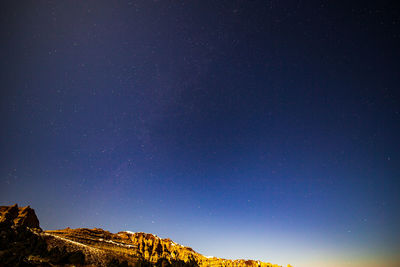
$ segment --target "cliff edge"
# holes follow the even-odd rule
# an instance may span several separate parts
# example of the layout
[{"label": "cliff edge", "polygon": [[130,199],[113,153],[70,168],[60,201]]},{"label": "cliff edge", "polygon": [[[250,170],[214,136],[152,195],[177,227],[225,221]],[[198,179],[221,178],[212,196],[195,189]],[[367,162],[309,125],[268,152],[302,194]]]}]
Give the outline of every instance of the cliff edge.
[{"label": "cliff edge", "polygon": [[44,231],[40,228],[38,219],[33,209],[28,206],[21,208],[16,204],[11,206],[0,206],[0,266],[111,266],[131,266],[135,267],[154,266],[166,267],[171,266],[183,266],[248,267],[282,267],[278,265],[254,260],[231,260],[204,256],[190,248],[181,245],[167,238],[161,238],[155,235],[141,232],[137,233],[126,231],[114,233],[98,228],[91,229],[85,228],[73,229],[67,228],[62,230]]}]

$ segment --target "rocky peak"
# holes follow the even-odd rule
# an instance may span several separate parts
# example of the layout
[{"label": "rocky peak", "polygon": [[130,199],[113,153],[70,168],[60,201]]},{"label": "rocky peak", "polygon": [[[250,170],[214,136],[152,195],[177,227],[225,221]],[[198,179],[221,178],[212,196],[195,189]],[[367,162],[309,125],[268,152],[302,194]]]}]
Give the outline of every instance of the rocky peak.
[{"label": "rocky peak", "polygon": [[34,209],[30,208],[30,206],[23,207],[19,207],[15,204],[11,206],[0,206],[0,225],[14,226],[19,227],[26,227],[40,229],[39,221],[35,213]]}]

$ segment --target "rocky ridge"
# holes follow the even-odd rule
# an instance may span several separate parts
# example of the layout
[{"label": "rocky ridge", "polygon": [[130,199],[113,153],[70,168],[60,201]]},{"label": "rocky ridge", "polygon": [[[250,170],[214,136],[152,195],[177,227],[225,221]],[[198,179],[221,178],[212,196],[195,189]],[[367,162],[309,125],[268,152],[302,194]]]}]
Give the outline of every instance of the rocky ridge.
[{"label": "rocky ridge", "polygon": [[67,228],[62,230],[42,231],[39,225],[39,221],[36,216],[34,210],[29,207],[20,208],[16,205],[11,206],[0,206],[0,266],[64,266],[68,265],[89,266],[183,266],[258,267],[281,267],[274,264],[251,260],[230,260],[204,256],[198,253],[191,248],[180,245],[167,238],[161,238],[152,234],[142,233],[123,232],[113,233],[98,228],[90,229],[85,228],[73,229]]}]

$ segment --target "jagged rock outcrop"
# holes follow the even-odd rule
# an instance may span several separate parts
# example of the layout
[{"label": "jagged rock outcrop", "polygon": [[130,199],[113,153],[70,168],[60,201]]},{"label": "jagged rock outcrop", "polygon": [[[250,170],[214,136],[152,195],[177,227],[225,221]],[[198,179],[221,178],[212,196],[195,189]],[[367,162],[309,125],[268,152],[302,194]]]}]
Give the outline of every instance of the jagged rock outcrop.
[{"label": "jagged rock outcrop", "polygon": [[16,204],[11,206],[0,206],[0,266],[4,267],[13,266],[64,266],[70,264],[84,264],[85,261],[83,253],[79,251],[71,252],[67,252],[63,246],[55,248],[49,250],[45,239],[39,226],[39,222],[33,209],[28,206],[21,208]]},{"label": "jagged rock outcrop", "polygon": [[34,210],[28,206],[19,208],[17,204],[10,206],[0,206],[0,225],[9,226],[23,227],[27,227],[36,229],[40,229],[39,222]]},{"label": "jagged rock outcrop", "polygon": [[204,256],[196,252],[191,248],[180,245],[169,239],[163,239],[157,236],[145,233],[119,232],[114,234],[98,228],[90,229],[85,228],[73,229],[67,228],[63,230],[47,231],[42,231],[39,226],[39,222],[33,209],[28,206],[20,209],[16,204],[12,206],[0,206],[0,266],[103,266],[107,267],[120,266],[146,267],[154,266],[165,267],[169,266],[190,267],[198,266],[233,267],[281,267],[277,265],[251,260],[230,260]]}]

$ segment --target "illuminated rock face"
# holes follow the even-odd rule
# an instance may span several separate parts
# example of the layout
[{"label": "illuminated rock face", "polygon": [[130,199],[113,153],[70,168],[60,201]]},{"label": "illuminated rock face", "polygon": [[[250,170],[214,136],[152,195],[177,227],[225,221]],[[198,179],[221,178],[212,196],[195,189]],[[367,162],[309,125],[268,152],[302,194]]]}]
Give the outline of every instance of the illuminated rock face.
[{"label": "illuminated rock face", "polygon": [[145,233],[120,232],[115,234],[98,228],[92,229],[83,228],[75,229],[67,228],[63,230],[47,231],[42,231],[39,226],[39,222],[33,209],[28,206],[20,209],[16,204],[12,206],[0,206],[0,266],[68,266],[72,265],[85,266],[132,266],[136,267],[155,266],[163,267],[170,266],[183,266],[248,267],[280,267],[273,264],[250,260],[230,260],[204,256],[196,252],[192,248],[183,246],[168,239],[163,239],[154,235]]},{"label": "illuminated rock face", "polygon": [[39,225],[39,221],[33,209],[28,206],[20,208],[17,204],[10,206],[0,206],[0,224],[5,225],[21,227],[27,227],[31,228],[40,229]]},{"label": "illuminated rock face", "polygon": [[115,234],[99,229],[88,229],[84,228],[78,229],[68,229],[53,231],[46,231],[45,233],[53,237],[68,240],[106,251],[108,253],[120,253],[124,255],[122,258],[128,262],[146,262],[156,266],[224,266],[232,266],[239,267],[244,266],[253,267],[278,267],[278,265],[251,260],[230,260],[204,256],[196,252],[191,248],[180,245],[169,239],[162,239],[152,234],[142,233],[120,232]]},{"label": "illuminated rock face", "polygon": [[36,216],[34,210],[28,207],[19,208],[17,204],[10,206],[0,206],[0,266],[55,266],[78,265],[84,263],[84,256],[82,252],[78,251],[73,251],[67,252],[62,246],[49,250],[43,233],[39,226],[39,221]]}]

